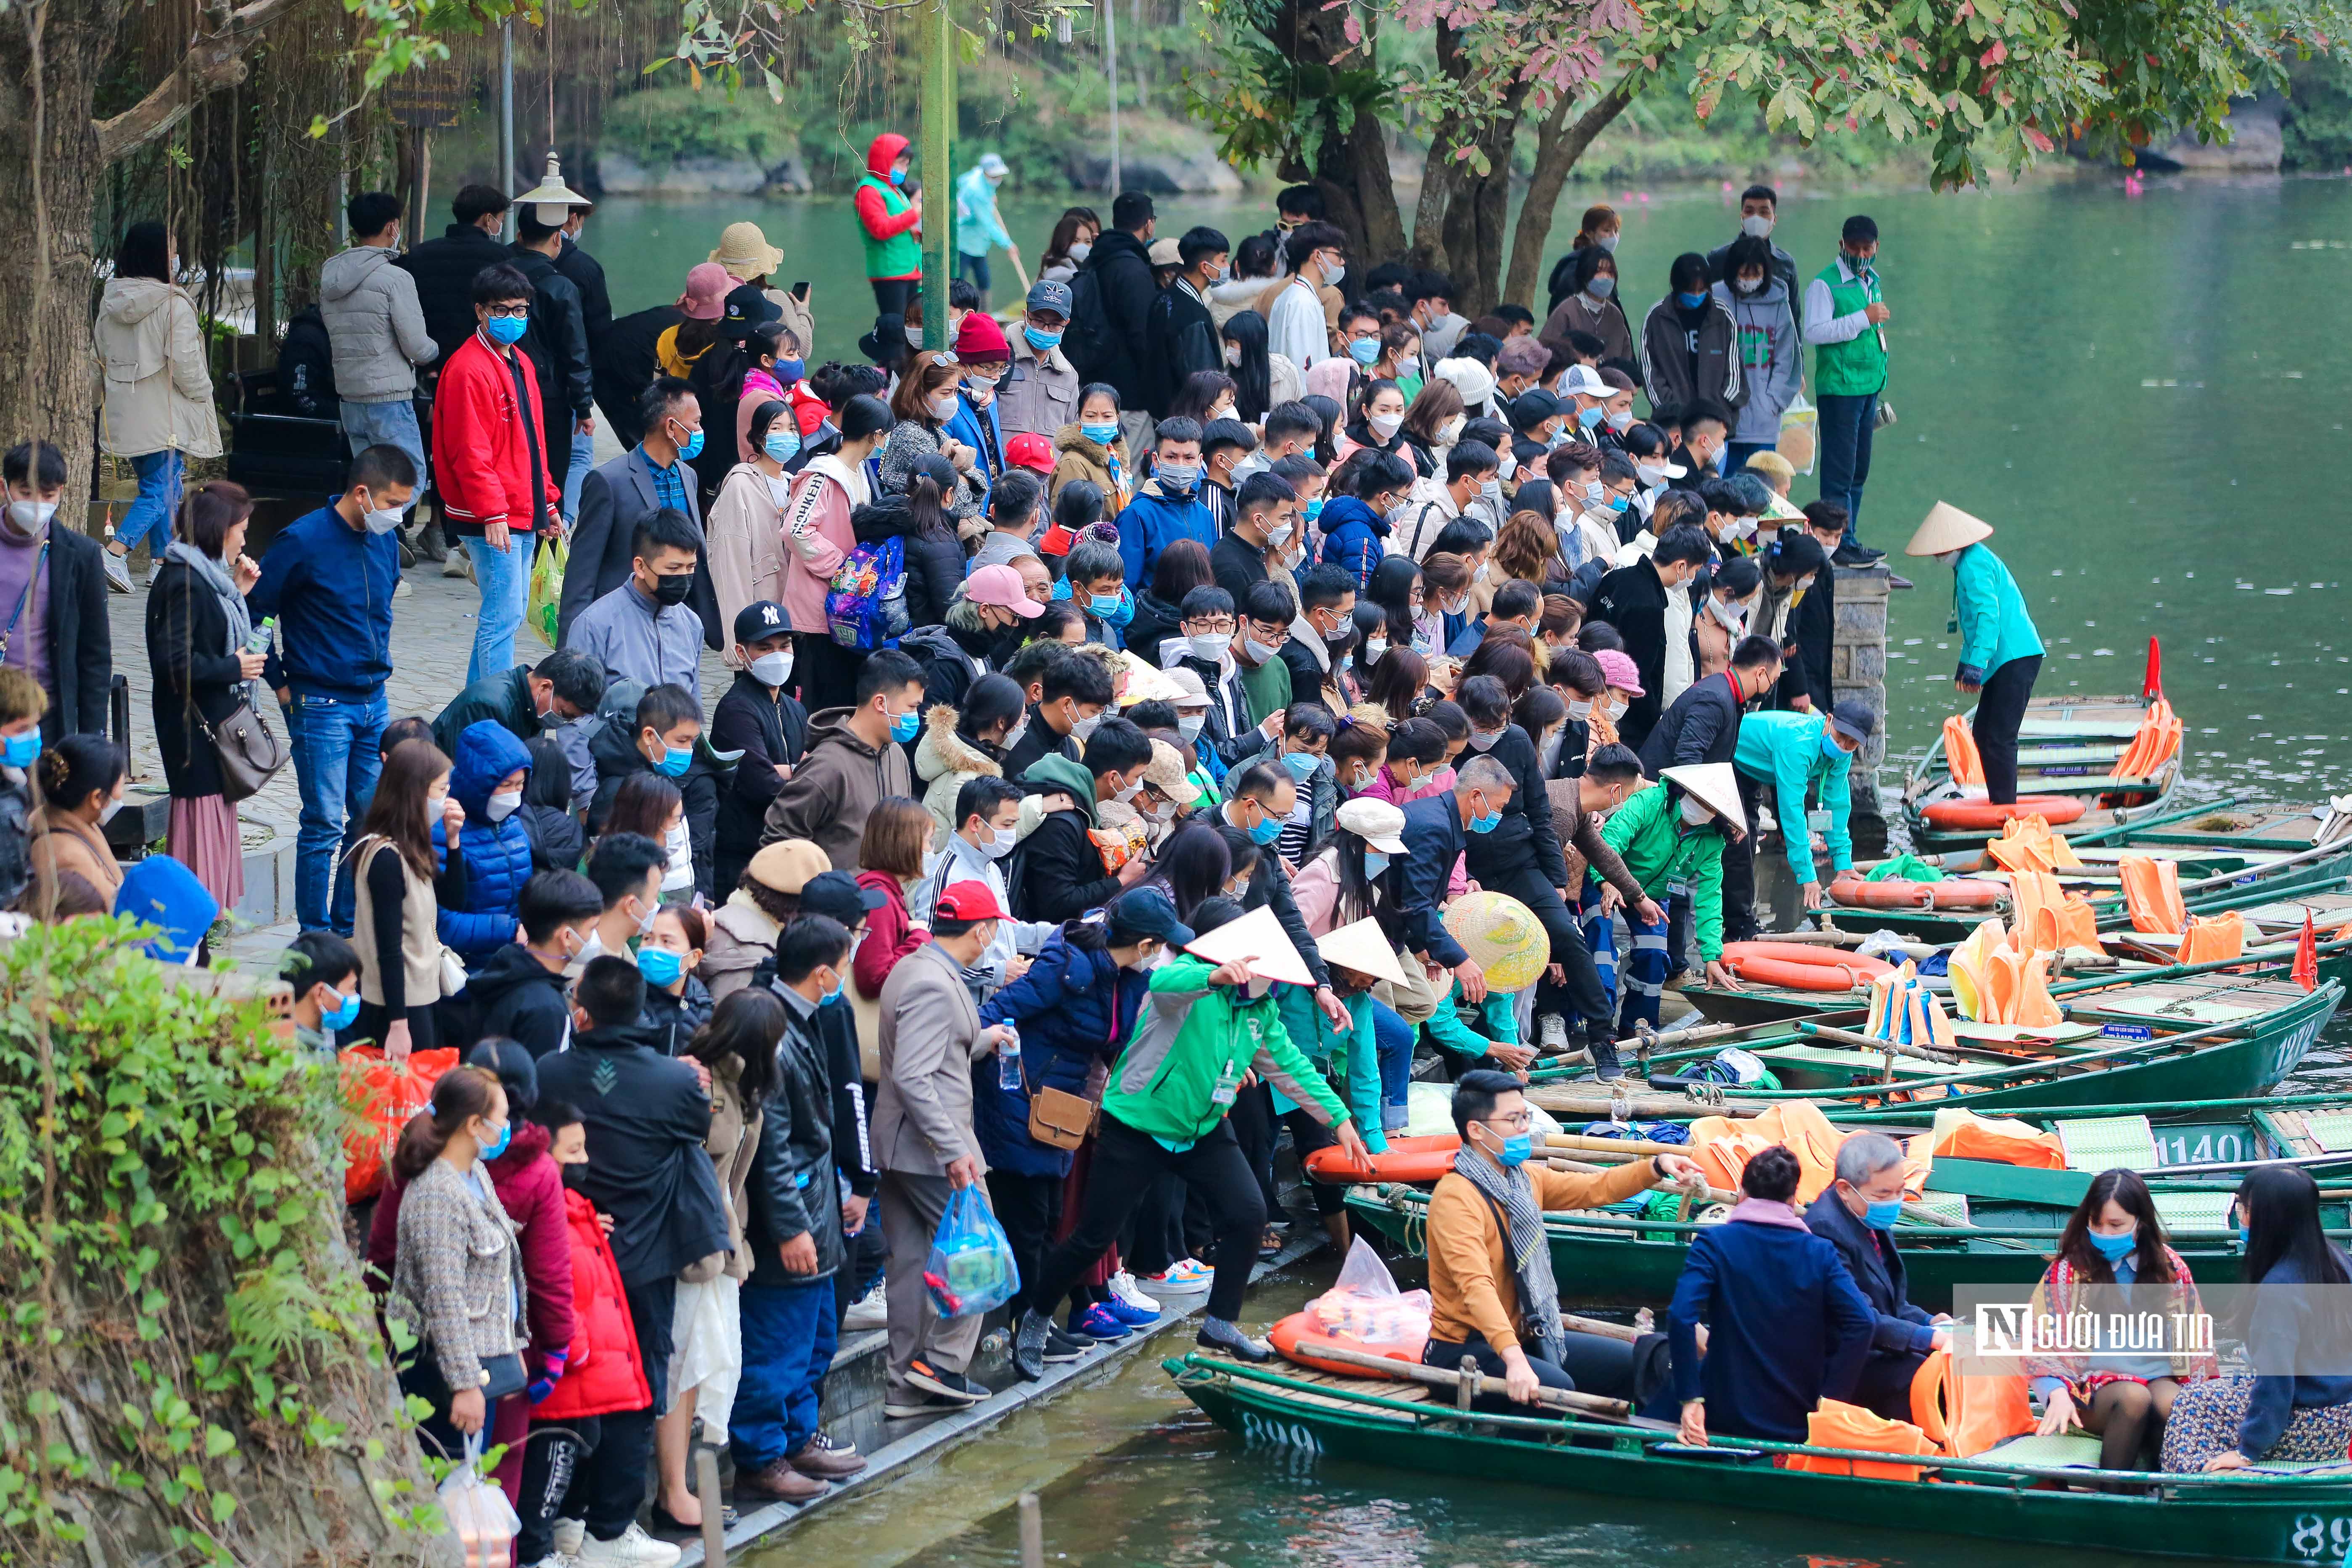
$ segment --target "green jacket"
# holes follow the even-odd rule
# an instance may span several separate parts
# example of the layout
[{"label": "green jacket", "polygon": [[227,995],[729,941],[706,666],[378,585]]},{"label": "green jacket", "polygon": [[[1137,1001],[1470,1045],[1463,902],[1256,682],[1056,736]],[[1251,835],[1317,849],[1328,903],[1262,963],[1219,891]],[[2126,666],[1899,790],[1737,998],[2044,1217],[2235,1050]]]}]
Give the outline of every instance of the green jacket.
[{"label": "green jacket", "polygon": [[1822,714],[1772,710],[1746,716],[1740,726],[1734,760],[1738,771],[1775,786],[1774,812],[1784,838],[1786,857],[1800,883],[1816,882],[1817,873],[1810,846],[1810,824],[1805,802],[1813,786],[1828,819],[1823,834],[1831,856],[1832,875],[1853,864],[1849,826],[1851,755],[1826,742],[1827,721]]},{"label": "green jacket", "polygon": [[[1887,382],[1887,354],[1877,328],[1868,327],[1846,342],[1816,343],[1815,388],[1816,395],[1860,395],[1882,392]],[[1816,277],[1831,289],[1834,317],[1850,316],[1883,300],[1874,268],[1858,279],[1849,276],[1843,259],[1833,261]]]},{"label": "green jacket", "polygon": [[1636,793],[1602,826],[1602,840],[1617,851],[1646,894],[1663,903],[1671,896],[1687,898],[1693,907],[1695,930],[1703,959],[1712,962],[1722,952],[1721,857],[1727,839],[1719,826],[1693,828],[1680,820],[1680,792],[1662,785]]},{"label": "green jacket", "polygon": [[1105,1112],[1149,1137],[1185,1146],[1210,1133],[1231,1110],[1231,1099],[1217,1100],[1220,1083],[1237,1091],[1243,1074],[1252,1070],[1327,1125],[1336,1126],[1351,1120],[1346,1108],[1288,1037],[1272,994],[1253,1001],[1239,988],[1209,985],[1213,965],[1188,955],[1172,954],[1150,973],[1147,1006],[1139,1016],[1136,1031],[1115,1065],[1101,1104]]},{"label": "green jacket", "polygon": [[1963,638],[1959,664],[1976,669],[1979,682],[2011,660],[2042,654],[2045,650],[2013,576],[2001,560],[1980,542],[1965,547],[1955,565],[1954,620]]},{"label": "green jacket", "polygon": [[[862,221],[859,229],[868,279],[901,279],[920,273],[920,242],[910,226],[878,240]],[[869,172],[854,187],[853,199],[861,208],[873,205],[864,193],[876,192],[885,216],[894,219],[908,211],[910,205],[904,194],[886,179]]]}]

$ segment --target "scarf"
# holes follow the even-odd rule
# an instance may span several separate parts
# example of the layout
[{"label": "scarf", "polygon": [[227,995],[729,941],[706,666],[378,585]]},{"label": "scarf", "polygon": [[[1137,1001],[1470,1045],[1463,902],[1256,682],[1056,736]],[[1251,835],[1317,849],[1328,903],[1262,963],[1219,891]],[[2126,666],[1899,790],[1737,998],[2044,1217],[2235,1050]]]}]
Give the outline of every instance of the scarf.
[{"label": "scarf", "polygon": [[1741,1202],[1735,1205],[1727,1217],[1728,1222],[1741,1222],[1802,1230],[1809,1229],[1789,1204],[1752,1197],[1743,1197]]},{"label": "scarf", "polygon": [[1519,1303],[1521,1336],[1536,1341],[1541,1357],[1559,1365],[1564,1355],[1564,1331],[1559,1320],[1559,1299],[1546,1235],[1531,1183],[1523,1167],[1506,1172],[1465,1142],[1452,1168],[1501,1210],[1507,1222],[1507,1240]]},{"label": "scarf", "polygon": [[226,622],[226,645],[221,651],[234,658],[244,647],[253,631],[245,599],[236,590],[224,564],[186,541],[173,540],[163,552],[166,559],[179,561],[191,568],[210,586],[222,605]]}]

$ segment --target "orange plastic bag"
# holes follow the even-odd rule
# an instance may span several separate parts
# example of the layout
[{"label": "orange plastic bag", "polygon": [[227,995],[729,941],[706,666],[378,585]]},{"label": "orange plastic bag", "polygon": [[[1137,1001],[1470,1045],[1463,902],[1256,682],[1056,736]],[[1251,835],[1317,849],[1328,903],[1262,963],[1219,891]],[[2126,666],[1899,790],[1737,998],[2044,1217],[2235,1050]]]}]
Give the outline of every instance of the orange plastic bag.
[{"label": "orange plastic bag", "polygon": [[[1824,1398],[1808,1418],[1807,1444],[1821,1447],[1916,1455],[1936,1453],[1938,1449],[1918,1425],[1886,1419],[1863,1407]],[[1797,1454],[1785,1456],[1784,1468],[1827,1474],[1912,1481],[1920,1479],[1920,1467],[1874,1463]]]},{"label": "orange plastic bag", "polygon": [[1913,1421],[1936,1450],[1952,1458],[1969,1458],[2011,1438],[2034,1430],[2037,1422],[2028,1405],[2026,1377],[2021,1373],[1961,1376],[1952,1350],[1931,1351],[1916,1374],[1909,1393]]},{"label": "orange plastic bag", "polygon": [[2063,1147],[2057,1134],[2011,1119],[1987,1119],[1960,1106],[1937,1110],[1930,1135],[1933,1155],[1976,1160],[2032,1169],[2063,1170],[2066,1164]]},{"label": "orange plastic bag", "polygon": [[2244,945],[2244,924],[2240,911],[2231,910],[2216,917],[2189,917],[2177,959],[2183,963],[2225,963],[2242,956]]},{"label": "orange plastic bag", "polygon": [[1980,757],[1969,725],[1960,715],[1952,715],[1944,721],[1942,732],[1943,743],[1949,774],[1955,783],[1963,785],[1982,786],[1985,781]]},{"label": "orange plastic bag", "polygon": [[430,1102],[433,1087],[442,1076],[458,1065],[461,1054],[454,1047],[413,1052],[404,1063],[389,1062],[379,1046],[362,1044],[337,1053],[342,1098],[355,1119],[345,1133],[345,1203],[356,1204],[378,1195],[384,1186],[389,1158],[407,1122]]},{"label": "orange plastic bag", "polygon": [[2135,931],[2149,933],[2181,933],[2188,918],[2179,887],[2176,862],[2142,856],[2123,856],[2118,863],[2127,911]]}]

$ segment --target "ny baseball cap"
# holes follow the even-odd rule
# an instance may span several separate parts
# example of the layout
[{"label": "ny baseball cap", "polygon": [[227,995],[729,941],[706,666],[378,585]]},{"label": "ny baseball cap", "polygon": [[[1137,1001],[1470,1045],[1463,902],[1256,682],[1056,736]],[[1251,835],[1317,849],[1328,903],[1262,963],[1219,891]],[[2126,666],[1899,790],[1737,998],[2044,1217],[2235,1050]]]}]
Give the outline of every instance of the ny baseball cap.
[{"label": "ny baseball cap", "polygon": [[771,601],[757,601],[746,605],[735,617],[733,625],[734,641],[748,645],[790,630],[790,624],[782,606]]}]

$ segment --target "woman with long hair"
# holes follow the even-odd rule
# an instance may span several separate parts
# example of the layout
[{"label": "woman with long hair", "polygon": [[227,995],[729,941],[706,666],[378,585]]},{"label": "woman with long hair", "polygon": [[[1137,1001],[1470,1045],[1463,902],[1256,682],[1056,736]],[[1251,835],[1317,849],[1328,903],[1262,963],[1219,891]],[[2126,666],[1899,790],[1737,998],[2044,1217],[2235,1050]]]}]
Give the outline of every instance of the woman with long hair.
[{"label": "woman with long hair", "polygon": [[1128,647],[1155,667],[1163,667],[1162,644],[1171,638],[1181,644],[1182,605],[1186,595],[1197,587],[1215,585],[1207,547],[1196,540],[1180,539],[1163,547],[1152,563],[1149,583],[1136,595],[1132,618],[1122,633]]},{"label": "woman with long hair", "polygon": [[1440,650],[1423,640],[1424,592],[1422,569],[1409,555],[1391,554],[1377,563],[1366,595],[1388,612],[1391,651],[1403,645],[1427,658]]},{"label": "woman with long hair", "polygon": [[1181,921],[1204,900],[1223,892],[1236,870],[1230,846],[1217,826],[1197,821],[1180,827],[1163,846],[1150,873],[1139,885],[1158,888],[1170,899]]},{"label": "woman with long hair", "polygon": [[115,592],[132,592],[126,557],[141,540],[151,540],[151,555],[158,553],[181,504],[181,489],[187,460],[218,458],[222,450],[214,409],[205,341],[196,306],[178,282],[179,259],[174,240],[163,224],[150,221],[132,225],[125,231],[100,301],[93,335],[104,374],[99,439],[105,453],[128,460],[138,477],[138,495],[124,514],[102,564]]},{"label": "woman with long hair", "polygon": [[1202,370],[1192,372],[1179,387],[1171,404],[1170,417],[1190,418],[1204,426],[1217,419],[1234,416],[1237,386],[1234,378],[1219,370]]},{"label": "woman with long hair", "polygon": [[1346,412],[1342,400],[1308,390],[1297,399],[1308,406],[1322,423],[1312,452],[1316,461],[1328,471],[1337,464],[1341,455],[1339,447],[1340,425]]},{"label": "woman with long hair", "polygon": [[1221,328],[1235,316],[1244,312],[1257,314],[1255,306],[1278,275],[1275,245],[1269,237],[1260,232],[1244,237],[1234,252],[1228,275],[1209,289],[1206,300],[1213,323]]},{"label": "woman with long hair", "polygon": [[963,367],[951,351],[918,351],[890,397],[890,409],[897,422],[879,454],[881,494],[904,493],[913,468],[921,458],[937,456],[946,458],[960,478],[959,491],[969,486],[971,493],[957,495],[953,509],[959,517],[969,515],[980,493],[978,454],[974,447],[957,440],[946,428],[959,412]]},{"label": "woman with long hair", "polygon": [[860,545],[876,545],[894,537],[902,541],[906,607],[911,626],[942,626],[963,582],[967,562],[958,533],[961,520],[978,515],[975,503],[966,499],[955,470],[945,458],[933,453],[915,459],[903,473],[900,490],[885,494],[852,513],[853,534]]},{"label": "woman with long hair", "polygon": [[868,911],[866,936],[856,950],[851,969],[858,994],[866,1000],[877,1002],[889,974],[901,960],[930,939],[928,930],[913,922],[907,894],[922,879],[925,855],[935,823],[923,803],[899,795],[879,800],[867,816],[860,844],[856,881],[859,888],[882,895],[883,904]]},{"label": "woman with long hair", "polygon": [[1380,379],[1367,383],[1359,418],[1347,426],[1346,435],[1356,447],[1372,448],[1402,458],[1414,468],[1415,474],[1423,478],[1420,455],[1402,433],[1407,404],[1402,391],[1393,380]]},{"label": "woman with long hair", "polygon": [[1410,403],[1423,388],[1426,374],[1422,357],[1422,340],[1420,331],[1409,319],[1390,323],[1381,329],[1380,354],[1369,373],[1372,378],[1394,380]]},{"label": "woman with long hair", "polygon": [[833,578],[856,545],[853,512],[873,500],[872,465],[866,460],[887,437],[896,421],[887,405],[869,394],[851,396],[839,416],[840,443],[835,450],[810,459],[796,475],[785,515],[786,547],[792,553],[782,596],[793,633],[798,696],[810,713],[849,703],[864,656],[834,642],[825,606]]},{"label": "woman with long hair", "polygon": [[1565,587],[1568,571],[1559,556],[1559,535],[1547,513],[1530,510],[1514,510],[1505,522],[1496,542],[1493,558],[1496,568],[1502,575],[1528,582],[1548,593]]},{"label": "woman with long hair", "polygon": [[932,844],[940,847],[958,826],[954,819],[957,798],[964,784],[978,776],[1003,777],[1003,763],[1012,739],[1025,722],[1025,704],[1021,686],[1006,675],[992,672],[977,679],[966,692],[961,709],[935,703],[926,713],[924,732],[918,742],[913,763],[915,773],[927,785],[923,802],[934,823]]},{"label": "woman with long hair", "polygon": [[1393,642],[1374,667],[1364,699],[1386,711],[1392,724],[1414,716],[1424,700],[1428,689],[1428,667],[1426,659],[1411,647]]},{"label": "woman with long hair", "polygon": [[[463,807],[449,795],[452,761],[427,740],[401,742],[384,757],[376,788],[347,859],[357,891],[352,942],[362,961],[362,1007],[352,1037],[378,1040],[394,1061],[437,1044],[435,1005],[444,996],[445,951],[436,931],[440,900],[463,909],[466,870],[462,844]],[[432,826],[436,817],[443,823],[446,862],[437,869]]]},{"label": "woman with long hair", "polygon": [[1070,283],[1090,255],[1093,244],[1100,234],[1101,223],[1094,209],[1085,206],[1067,207],[1056,222],[1040,260],[1039,280]]},{"label": "woman with long hair", "polygon": [[1459,391],[1451,381],[1433,376],[1424,382],[1406,409],[1402,432],[1414,452],[1418,475],[1443,476],[1446,455],[1460,439],[1467,422],[1466,408]]},{"label": "woman with long hair", "polygon": [[1543,324],[1542,335],[1564,338],[1570,331],[1584,331],[1602,343],[1601,363],[1635,360],[1633,335],[1619,293],[1621,273],[1614,255],[1596,245],[1579,252],[1568,275],[1569,288]]},{"label": "woman with long hair", "polygon": [[[1039,551],[1055,564],[1067,552],[1069,536],[1089,521],[1115,519],[1134,494],[1139,481],[1122,434],[1121,404],[1118,390],[1108,383],[1088,383],[1080,388],[1078,419],[1060,427],[1054,436],[1056,460],[1049,491],[1055,523]],[[1095,489],[1094,517],[1071,521],[1064,515],[1064,497],[1069,489],[1083,481]]]},{"label": "woman with long hair", "polygon": [[[2168,1244],[2165,1229],[2146,1183],[2135,1171],[2116,1168],[2097,1173],[2061,1232],[2055,1256],[2032,1294],[2034,1312],[2055,1311],[2064,1319],[2091,1309],[2093,1287],[2121,1287],[2135,1310],[2156,1312],[2181,1322],[2202,1310],[2188,1266]],[[2147,1469],[2158,1454],[2164,1426],[2184,1383],[2215,1374],[2210,1352],[2147,1352],[2098,1354],[2048,1352],[2028,1358],[2026,1369],[2033,1392],[2046,1401],[2038,1431],[2046,1436],[2079,1427],[2100,1436],[2102,1469]]]},{"label": "woman with long hair", "polygon": [[[771,395],[750,407],[744,439],[750,454],[727,473],[708,515],[707,559],[723,626],[732,628],[740,611],[756,602],[781,602],[786,569],[783,519],[793,486],[787,466],[801,453],[801,438],[789,404]],[[726,662],[734,664],[731,637]]]},{"label": "woman with long hair", "polygon": [[1303,396],[1305,384],[1299,370],[1285,356],[1271,351],[1265,319],[1251,310],[1242,310],[1225,321],[1222,326],[1226,368],[1236,383],[1237,416],[1253,425],[1261,424],[1271,408]]}]

